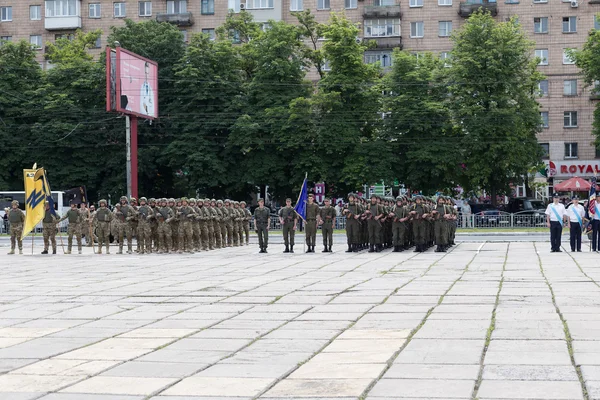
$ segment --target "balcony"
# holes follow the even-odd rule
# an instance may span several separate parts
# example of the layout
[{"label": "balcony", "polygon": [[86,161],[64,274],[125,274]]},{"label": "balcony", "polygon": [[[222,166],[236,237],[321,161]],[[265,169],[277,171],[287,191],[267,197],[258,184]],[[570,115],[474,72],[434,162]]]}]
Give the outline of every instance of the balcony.
[{"label": "balcony", "polygon": [[461,2],[459,8],[458,14],[464,18],[468,18],[472,14],[480,9],[483,9],[483,11],[489,11],[494,18],[498,13],[497,5],[496,1],[484,0],[480,0],[482,1],[477,3],[473,2]]},{"label": "balcony", "polygon": [[68,16],[50,17],[46,16],[44,19],[44,23],[45,29],[50,31],[55,30],[73,30],[82,28],[82,23],[81,16]]},{"label": "balcony", "polygon": [[372,5],[374,6],[365,6],[363,10],[363,18],[383,18],[390,17],[399,18],[402,14],[400,10],[400,6],[398,3],[394,5],[378,6]]},{"label": "balcony", "polygon": [[364,38],[364,42],[372,49],[386,49],[397,48],[402,49],[403,47],[402,43],[402,39],[399,35],[394,37],[374,37]]},{"label": "balcony", "polygon": [[167,22],[175,25],[182,26],[192,26],[194,23],[193,16],[191,12],[185,12],[187,13],[164,14],[157,14],[157,22]]}]

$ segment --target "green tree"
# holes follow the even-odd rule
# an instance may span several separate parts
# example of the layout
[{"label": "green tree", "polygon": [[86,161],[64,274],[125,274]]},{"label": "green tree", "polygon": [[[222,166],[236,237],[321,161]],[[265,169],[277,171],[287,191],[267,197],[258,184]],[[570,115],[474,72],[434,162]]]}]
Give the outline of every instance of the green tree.
[{"label": "green tree", "polygon": [[320,78],[323,78],[324,74],[324,57],[319,41],[323,34],[324,28],[324,24],[317,22],[314,15],[308,9],[300,12],[294,12],[291,14],[297,18],[303,39],[307,42],[305,49],[305,58],[308,59],[316,70]]},{"label": "green tree", "polygon": [[464,151],[465,174],[471,188],[483,188],[489,192],[495,205],[497,194],[508,193],[510,183],[522,183],[530,167],[537,164],[541,158],[541,149],[536,139],[541,123],[536,95],[536,87],[541,77],[536,68],[538,60],[532,57],[533,43],[527,39],[516,20],[498,23],[487,13],[478,12],[470,17],[462,29],[453,34],[452,66],[447,74],[450,93],[449,103],[455,123],[460,127],[463,133],[462,147]]},{"label": "green tree", "polygon": [[452,122],[447,97],[447,88],[443,81],[444,65],[442,61],[430,53],[415,55],[402,51],[395,51],[393,55],[393,69],[384,79],[384,102],[386,134],[397,160],[392,164],[395,174],[407,187],[418,189],[429,195],[441,189],[450,189],[456,186],[461,154],[459,130],[455,129]]},{"label": "green tree", "polygon": [[[593,94],[600,95],[596,82],[600,81],[600,30],[592,29],[586,42],[581,50],[571,50],[569,55],[575,62],[576,66],[580,68],[583,75],[585,84],[594,87]],[[592,133],[595,137],[595,146],[600,149],[600,103],[596,102],[592,127]]]}]

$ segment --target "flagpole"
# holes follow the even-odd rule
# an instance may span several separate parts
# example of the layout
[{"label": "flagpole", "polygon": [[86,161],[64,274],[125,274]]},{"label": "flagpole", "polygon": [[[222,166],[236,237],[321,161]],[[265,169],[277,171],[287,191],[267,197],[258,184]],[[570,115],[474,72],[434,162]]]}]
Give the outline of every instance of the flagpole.
[{"label": "flagpole", "polygon": [[32,253],[31,253],[33,256],[34,252],[34,242],[35,230],[35,226],[32,232]]}]

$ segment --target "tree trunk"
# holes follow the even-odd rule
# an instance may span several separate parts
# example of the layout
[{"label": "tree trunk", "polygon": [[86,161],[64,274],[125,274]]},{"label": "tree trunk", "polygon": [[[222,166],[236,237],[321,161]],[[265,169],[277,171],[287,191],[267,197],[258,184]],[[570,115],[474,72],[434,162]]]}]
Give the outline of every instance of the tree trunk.
[{"label": "tree trunk", "polygon": [[495,208],[497,205],[497,190],[494,184],[491,185],[490,190],[491,203]]},{"label": "tree trunk", "polygon": [[530,188],[529,176],[527,173],[525,176],[525,188],[526,192],[525,196],[530,198],[533,197],[533,192],[531,186]]}]

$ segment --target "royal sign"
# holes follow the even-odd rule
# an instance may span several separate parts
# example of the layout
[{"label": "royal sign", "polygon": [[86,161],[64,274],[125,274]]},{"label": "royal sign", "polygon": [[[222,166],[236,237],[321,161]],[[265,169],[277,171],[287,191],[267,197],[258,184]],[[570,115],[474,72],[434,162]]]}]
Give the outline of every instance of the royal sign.
[{"label": "royal sign", "polygon": [[600,175],[600,160],[574,160],[572,161],[546,161],[548,172],[548,177],[555,177],[559,178],[568,177],[568,178],[576,176],[581,177],[590,177]]}]

